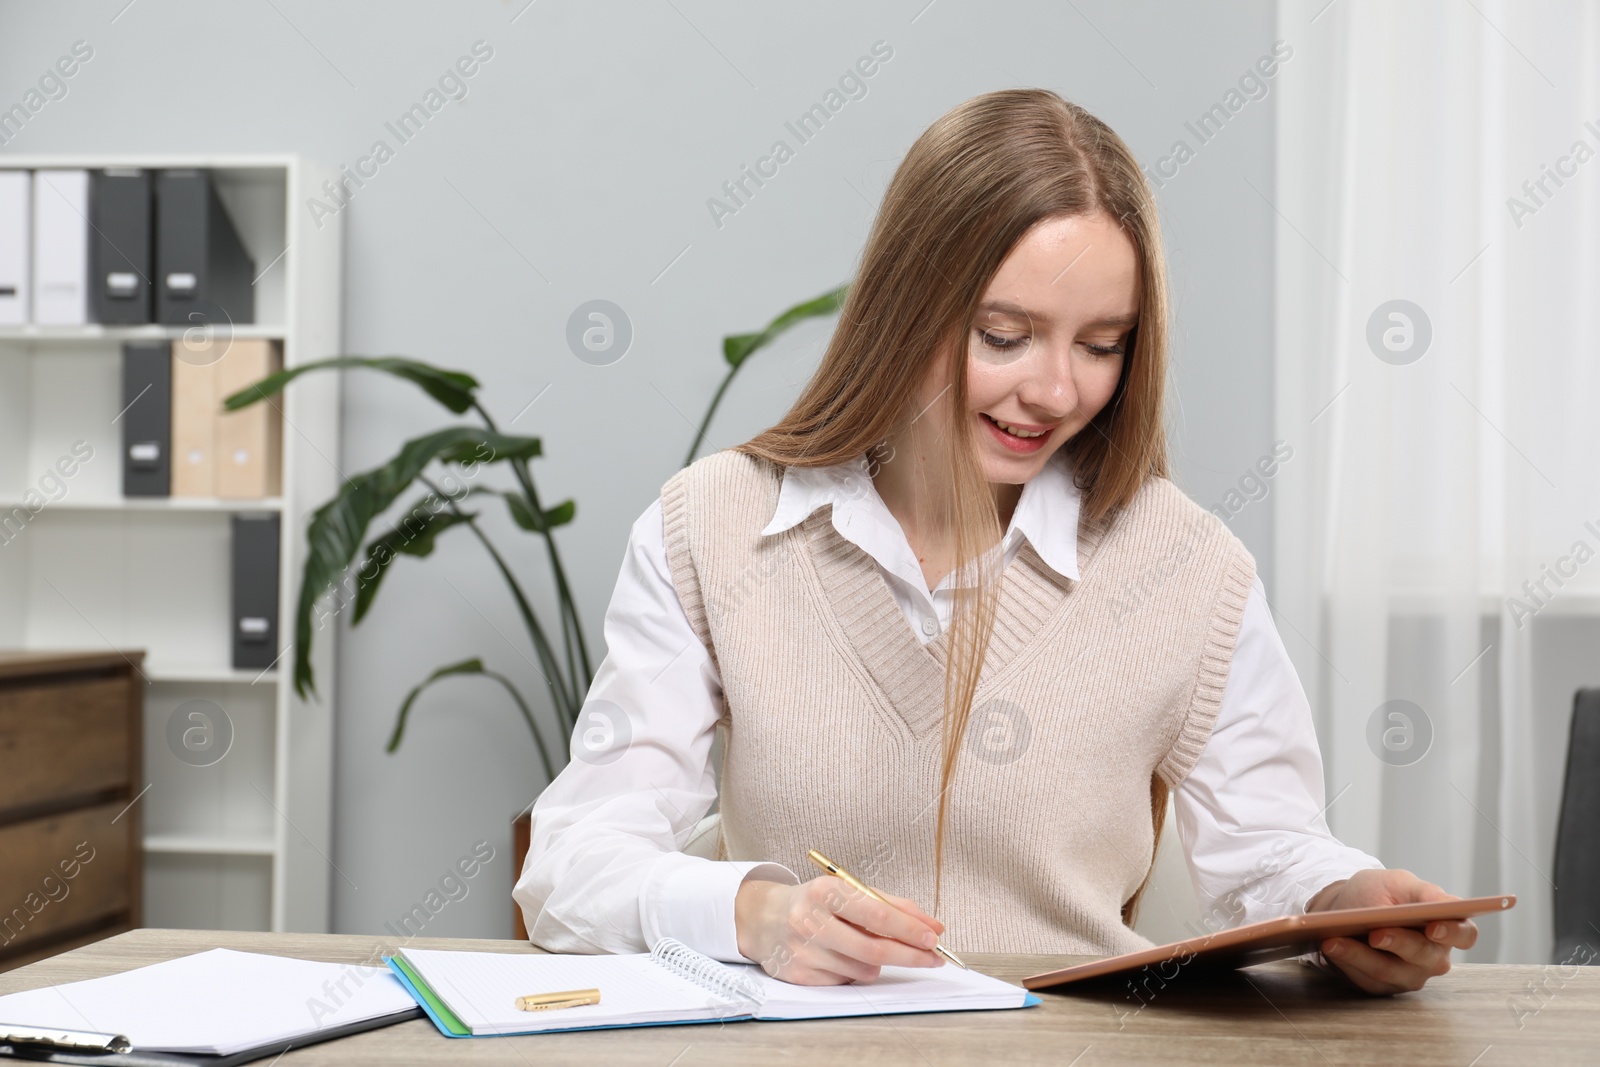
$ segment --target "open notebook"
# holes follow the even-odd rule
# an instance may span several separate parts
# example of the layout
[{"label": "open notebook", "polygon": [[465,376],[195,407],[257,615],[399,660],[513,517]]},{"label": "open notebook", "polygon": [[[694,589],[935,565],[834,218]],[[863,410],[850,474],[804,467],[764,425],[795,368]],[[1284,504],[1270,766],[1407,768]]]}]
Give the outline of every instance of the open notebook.
[{"label": "open notebook", "polygon": [[[1041,1003],[1025,990],[990,976],[948,965],[936,969],[884,967],[876,982],[835,986],[800,986],[773,979],[756,966],[720,963],[670,938],[660,940],[649,954],[605,955],[545,955],[402,949],[386,960],[445,1036],[459,1037],[522,1034],[578,1029],[754,1019],[787,1020],[880,1014],[1019,1008]],[[599,1004],[531,1012],[516,1009],[518,996],[586,988],[601,990]]]}]

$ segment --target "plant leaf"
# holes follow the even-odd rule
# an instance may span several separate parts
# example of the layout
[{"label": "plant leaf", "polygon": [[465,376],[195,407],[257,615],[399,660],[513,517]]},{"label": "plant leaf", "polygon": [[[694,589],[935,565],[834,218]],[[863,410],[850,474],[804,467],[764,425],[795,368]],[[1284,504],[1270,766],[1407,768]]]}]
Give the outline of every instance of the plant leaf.
[{"label": "plant leaf", "polygon": [[431,493],[416,501],[403,519],[392,527],[390,531],[368,543],[365,558],[358,572],[356,603],[352,623],[359,623],[367,613],[389,568],[401,553],[424,558],[432,553],[437,536],[450,528],[473,520],[477,514],[448,510],[432,511],[428,502],[437,498]]},{"label": "plant leaf", "polygon": [[474,657],[452,664],[438,668],[423,681],[411,689],[400,707],[393,732],[385,750],[390,753],[396,751],[401,742],[410,711],[414,703],[424,689],[439,680],[447,677],[472,674],[479,675],[486,673],[481,659]]},{"label": "plant leaf", "polygon": [[394,753],[401,742],[411,708],[422,691],[435,682],[451,676],[476,675],[492,680],[501,686],[511,698],[529,729],[548,780],[553,781],[558,771],[550,750],[542,736],[532,712],[522,694],[508,677],[484,667],[480,659],[474,657],[436,670],[429,677],[409,692],[398,713],[395,728],[387,747],[387,752]]},{"label": "plant leaf", "polygon": [[350,478],[341,487],[336,496],[315,510],[308,526],[306,559],[301,583],[296,622],[295,687],[302,699],[315,686],[310,661],[313,618],[318,600],[339,582],[360,549],[370,524],[398,498],[432,461],[486,463],[511,458],[524,459],[539,456],[542,447],[538,438],[507,435],[481,427],[462,425],[447,427],[406,442],[396,456],[383,465]]},{"label": "plant leaf", "polygon": [[841,306],[849,287],[847,283],[827,293],[796,305],[778,316],[761,332],[749,334],[731,335],[724,338],[723,345],[725,360],[735,368],[756,351],[770,343],[789,328],[806,319],[833,314]]},{"label": "plant leaf", "polygon": [[513,521],[521,528],[530,532],[542,533],[566,524],[571,521],[575,514],[575,501],[571,499],[544,511],[542,517],[535,513],[524,496],[516,491],[504,491],[504,495]]},{"label": "plant leaf", "polygon": [[575,500],[569,499],[551,508],[545,510],[544,516],[547,527],[553,529],[571,522],[575,515]]},{"label": "plant leaf", "polygon": [[277,372],[227,397],[223,403],[227,411],[234,411],[278,393],[291,381],[302,374],[315,370],[349,368],[365,368],[385,372],[416,384],[437,401],[456,414],[464,413],[473,403],[475,390],[480,386],[477,380],[464,372],[444,370],[423,362],[401,357],[369,357],[341,356],[303,364]]}]

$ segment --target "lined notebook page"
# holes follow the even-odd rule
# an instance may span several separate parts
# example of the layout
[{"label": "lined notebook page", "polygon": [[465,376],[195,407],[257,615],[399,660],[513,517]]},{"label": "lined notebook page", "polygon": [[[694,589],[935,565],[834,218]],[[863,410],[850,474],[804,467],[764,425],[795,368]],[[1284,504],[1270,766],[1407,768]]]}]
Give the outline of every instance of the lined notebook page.
[{"label": "lined notebook page", "polygon": [[[712,1018],[727,1011],[724,1000],[655,964],[648,954],[610,955],[533,955],[402,948],[400,953],[474,1034],[526,1033],[580,1027]],[[514,1005],[519,996],[585,988],[601,989],[601,1002],[595,1005],[531,1012],[519,1011]]]},{"label": "lined notebook page", "polygon": [[728,965],[733,969],[750,972],[762,985],[766,997],[756,1017],[764,1019],[794,1019],[894,1013],[1014,1008],[1023,1006],[1027,990],[981,973],[947,964],[938,968],[883,967],[879,978],[872,982],[830,986],[799,986],[771,978],[754,965]]}]

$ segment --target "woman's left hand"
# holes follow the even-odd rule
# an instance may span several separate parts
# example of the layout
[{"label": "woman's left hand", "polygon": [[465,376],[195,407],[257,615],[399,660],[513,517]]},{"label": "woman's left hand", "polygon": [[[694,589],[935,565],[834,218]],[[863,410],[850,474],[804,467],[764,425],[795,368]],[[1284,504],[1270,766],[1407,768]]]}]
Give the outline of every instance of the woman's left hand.
[{"label": "woman's left hand", "polygon": [[[1477,941],[1478,929],[1471,920],[1432,922],[1423,931],[1401,928],[1378,928],[1369,932],[1365,940],[1346,937],[1328,938],[1321,943],[1321,953],[1357,986],[1370,994],[1387,995],[1420,989],[1429,978],[1442,975],[1450,969],[1452,948],[1470,949]],[[1366,869],[1324,888],[1308,902],[1306,912],[1461,899],[1403,869]]]}]

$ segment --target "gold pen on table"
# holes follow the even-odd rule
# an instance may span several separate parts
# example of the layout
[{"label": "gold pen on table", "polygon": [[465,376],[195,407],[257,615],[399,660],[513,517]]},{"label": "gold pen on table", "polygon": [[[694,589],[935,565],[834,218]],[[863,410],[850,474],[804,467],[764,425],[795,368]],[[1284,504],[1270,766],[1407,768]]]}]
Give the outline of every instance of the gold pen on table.
[{"label": "gold pen on table", "polygon": [[515,1004],[518,1010],[527,1011],[537,1011],[597,1004],[600,1002],[600,989],[580,989],[517,997]]},{"label": "gold pen on table", "polygon": [[[811,849],[808,854],[809,859],[817,866],[827,873],[841,879],[853,888],[867,896],[891,907],[896,907],[876,891],[863,883],[815,849]],[[936,942],[933,950],[963,969],[971,969],[940,943]]]}]

